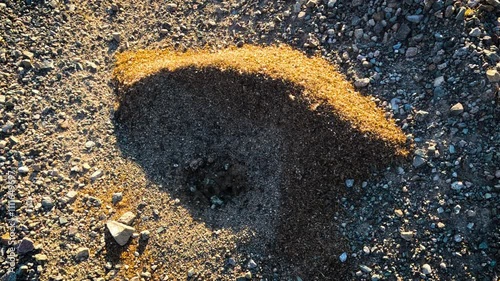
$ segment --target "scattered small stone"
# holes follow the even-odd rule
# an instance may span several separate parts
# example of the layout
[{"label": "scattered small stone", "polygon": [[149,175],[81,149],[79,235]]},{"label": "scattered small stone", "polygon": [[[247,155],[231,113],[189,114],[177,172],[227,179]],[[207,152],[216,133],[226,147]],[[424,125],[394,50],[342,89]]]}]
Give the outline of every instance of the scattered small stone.
[{"label": "scattered small stone", "polygon": [[132,212],[129,211],[125,213],[118,219],[118,222],[122,223],[126,225],[132,225],[136,217],[136,215]]},{"label": "scattered small stone", "polygon": [[78,192],[73,190],[69,191],[65,196],[67,199],[67,203],[73,203],[75,201],[78,194]]},{"label": "scattered small stone", "polygon": [[362,271],[366,273],[368,273],[372,272],[372,269],[369,267],[365,265],[361,265],[359,266]]},{"label": "scattered small stone", "polygon": [[464,182],[459,181],[455,181],[457,182],[453,182],[451,185],[451,188],[454,190],[458,190],[458,191],[466,187],[465,186],[463,183]]},{"label": "scattered small stone", "polygon": [[96,171],[90,176],[90,180],[93,181],[94,181],[101,177],[103,174],[102,170],[98,170]]},{"label": "scattered small stone", "polygon": [[52,198],[48,196],[43,196],[42,199],[41,204],[44,209],[49,210],[53,208],[54,204],[54,203]]},{"label": "scattered small stone", "polygon": [[116,221],[107,221],[106,225],[109,231],[114,239],[120,246],[124,246],[135,231],[135,229],[134,228]]},{"label": "scattered small stone", "polygon": [[76,250],[75,258],[78,262],[79,261],[85,260],[89,258],[90,254],[89,248],[83,247],[81,247]]},{"label": "scattered small stone", "polygon": [[406,52],[405,56],[408,58],[415,57],[418,53],[418,48],[416,47],[409,47]]},{"label": "scattered small stone", "polygon": [[121,33],[119,32],[115,32],[112,34],[113,40],[114,40],[118,43],[122,42],[121,41]]},{"label": "scattered small stone", "polygon": [[247,265],[248,270],[249,269],[253,269],[257,267],[257,266],[256,262],[252,259],[251,258]]},{"label": "scattered small stone", "polygon": [[402,210],[398,209],[395,209],[394,214],[395,212],[395,215],[399,217],[403,217],[404,214]]},{"label": "scattered small stone", "polygon": [[195,275],[195,271],[194,268],[190,268],[187,273],[188,277],[190,277],[190,278],[194,276]]},{"label": "scattered small stone", "polygon": [[363,88],[367,86],[370,82],[370,78],[362,78],[360,79],[356,79],[354,83],[354,86],[358,88]]},{"label": "scattered small stone", "polygon": [[115,205],[122,201],[123,197],[123,195],[120,191],[119,193],[114,193],[112,196],[112,204]]},{"label": "scattered small stone", "polygon": [[7,133],[7,134],[11,133],[13,129],[15,124],[9,120],[9,121],[6,122],[2,127],[2,131],[3,133]]},{"label": "scattered small stone", "polygon": [[345,262],[347,259],[347,253],[345,252],[343,253],[339,256],[339,258],[341,262]]},{"label": "scattered small stone", "polygon": [[418,155],[416,155],[415,157],[414,155],[413,162],[413,166],[416,168],[418,168],[424,165],[426,162],[424,158]]},{"label": "scattered small stone", "polygon": [[408,15],[407,14],[406,19],[409,21],[413,23],[418,23],[422,21],[420,20],[422,20],[424,16],[422,15]]},{"label": "scattered small stone", "polygon": [[17,249],[17,251],[19,255],[23,255],[32,251],[35,249],[34,244],[34,243],[31,239],[27,238],[23,238],[19,245]]},{"label": "scattered small stone", "polygon": [[95,146],[95,142],[93,141],[87,141],[85,144],[85,148],[88,149],[90,149],[94,147]]},{"label": "scattered small stone", "polygon": [[38,254],[34,255],[35,260],[40,263],[46,262],[48,259],[47,255],[43,254]]},{"label": "scattered small stone", "polygon": [[140,239],[144,241],[145,241],[149,240],[150,236],[150,231],[148,230],[144,230],[140,232]]},{"label": "scattered small stone", "polygon": [[450,110],[450,115],[455,116],[462,114],[464,112],[464,108],[462,104],[461,103],[457,103],[451,107]]},{"label": "scattered small stone", "polygon": [[429,264],[425,264],[423,265],[422,266],[422,273],[425,275],[427,275],[432,273],[432,269],[430,265]]},{"label": "scattered small stone", "polygon": [[487,77],[489,81],[489,82],[494,83],[500,82],[500,73],[495,69],[488,69],[486,72]]},{"label": "scattered small stone", "polygon": [[400,234],[401,238],[402,238],[407,241],[411,241],[413,239],[414,235],[415,234],[411,231],[401,231]]},{"label": "scattered small stone", "polygon": [[475,37],[479,37],[481,34],[481,29],[477,27],[473,28],[469,33],[469,36]]},{"label": "scattered small stone", "polygon": [[24,175],[29,173],[29,168],[26,166],[22,166],[18,168],[18,171],[19,173]]},{"label": "scattered small stone", "polygon": [[345,182],[346,187],[349,188],[353,187],[354,183],[354,179],[347,179]]}]

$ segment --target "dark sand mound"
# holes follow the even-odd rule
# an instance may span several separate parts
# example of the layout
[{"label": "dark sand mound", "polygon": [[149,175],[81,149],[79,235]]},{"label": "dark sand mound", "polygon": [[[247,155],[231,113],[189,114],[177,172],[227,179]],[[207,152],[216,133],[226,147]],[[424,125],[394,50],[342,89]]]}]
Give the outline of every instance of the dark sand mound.
[{"label": "dark sand mound", "polygon": [[[171,53],[163,62],[165,67],[160,67],[159,54],[151,51],[151,60],[146,59],[146,51],[119,57],[116,71],[118,106],[116,114],[120,147],[125,155],[134,158],[151,179],[184,203],[194,217],[215,228],[252,229],[255,234],[254,240],[242,246],[242,250],[266,255],[270,254],[290,265],[297,274],[310,277],[341,276],[348,271],[345,265],[340,266],[338,255],[346,249],[333,218],[338,209],[338,200],[347,190],[344,184],[345,179],[363,179],[369,176],[371,171],[405,155],[404,136],[394,125],[384,119],[382,113],[369,100],[354,92],[331,68],[320,70],[312,66],[323,66],[319,59],[310,59],[288,48],[268,48],[248,47],[229,51],[208,62],[211,55],[203,52],[191,53],[191,64],[186,54]],[[260,56],[255,56],[255,50],[266,52],[276,60],[274,65],[259,60]],[[333,80],[322,80],[324,87],[313,83],[316,78],[307,78],[318,73]],[[293,67],[314,60],[308,72],[301,73]],[[343,91],[351,107],[344,112],[339,110]],[[336,88],[335,97],[320,91],[331,87]],[[302,76],[302,84],[290,76],[294,71]],[[282,65],[291,63],[280,54],[293,58],[294,65]],[[172,67],[178,59],[178,67]],[[243,64],[247,69],[238,69]]]}]

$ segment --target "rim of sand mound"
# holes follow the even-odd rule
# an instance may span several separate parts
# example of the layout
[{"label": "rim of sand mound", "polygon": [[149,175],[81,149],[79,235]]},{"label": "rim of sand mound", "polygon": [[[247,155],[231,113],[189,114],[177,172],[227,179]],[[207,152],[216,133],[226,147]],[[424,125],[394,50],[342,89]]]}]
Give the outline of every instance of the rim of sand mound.
[{"label": "rim of sand mound", "polygon": [[[153,157],[170,158],[154,148],[166,135],[159,136],[144,124],[151,121],[143,116],[161,114],[155,111],[167,110],[170,118],[183,118],[190,119],[180,129],[189,131],[196,116],[177,117],[170,112],[182,107],[193,107],[191,112],[200,112],[207,108],[205,104],[191,104],[189,99],[176,103],[176,95],[183,92],[168,92],[165,88],[175,88],[178,80],[199,99],[209,100],[215,106],[205,116],[221,114],[237,119],[241,116],[267,126],[284,128],[280,142],[279,162],[281,167],[279,188],[282,192],[278,214],[274,248],[271,252],[281,261],[289,264],[298,275],[322,278],[317,274],[346,274],[346,266],[339,263],[338,256],[345,247],[345,243],[338,233],[331,216],[339,210],[338,203],[341,194],[345,194],[344,182],[347,178],[362,179],[368,177],[373,167],[381,167],[408,154],[405,136],[373,101],[357,92],[332,65],[320,58],[307,56],[286,46],[261,47],[257,46],[245,46],[241,48],[231,48],[215,52],[200,50],[181,52],[170,50],[144,50],[119,54],[114,74],[117,83],[118,117],[133,132],[124,132],[131,143],[147,135],[156,142],[153,146],[145,142],[138,145],[142,150],[131,154],[152,178],[160,173],[152,171],[148,162]],[[250,159],[236,159],[252,170],[258,161]],[[241,133],[242,129],[237,121],[230,126]],[[250,138],[269,138],[269,135],[251,135]],[[258,195],[249,191],[252,198],[267,199]],[[162,101],[162,95],[170,95],[167,102]],[[214,151],[224,153],[219,146]],[[252,221],[247,221],[248,226],[252,227]],[[256,145],[249,145],[253,149],[258,149]],[[209,221],[208,215],[201,219]]]}]

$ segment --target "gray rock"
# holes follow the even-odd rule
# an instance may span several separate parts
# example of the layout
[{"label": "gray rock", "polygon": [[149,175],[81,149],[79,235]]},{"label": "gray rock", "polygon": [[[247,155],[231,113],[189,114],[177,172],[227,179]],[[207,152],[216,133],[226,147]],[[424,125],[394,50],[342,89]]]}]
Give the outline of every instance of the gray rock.
[{"label": "gray rock", "polygon": [[465,15],[466,9],[466,8],[462,6],[463,7],[460,7],[456,17],[456,20],[463,20]]},{"label": "gray rock", "polygon": [[479,37],[481,34],[482,33],[480,28],[476,27],[474,28],[469,32],[469,36],[475,37]]},{"label": "gray rock", "polygon": [[140,234],[140,239],[144,241],[145,241],[149,240],[150,236],[150,231],[148,230],[143,230],[145,231],[141,231]]},{"label": "gray rock", "polygon": [[88,259],[90,255],[89,248],[83,247],[81,247],[76,250],[75,259],[78,261],[80,261]]},{"label": "gray rock", "polygon": [[121,33],[119,32],[116,32],[112,33],[112,36],[113,40],[114,40],[118,43],[122,42],[121,41]]},{"label": "gray rock", "polygon": [[132,225],[136,217],[136,215],[132,212],[129,211],[125,213],[118,219],[118,222],[122,223],[126,225]]},{"label": "gray rock", "polygon": [[24,68],[32,68],[33,66],[30,59],[24,59],[20,61],[19,65],[23,67]]},{"label": "gray rock", "polygon": [[18,172],[21,174],[28,174],[29,172],[29,168],[26,166],[22,166],[18,168]]},{"label": "gray rock", "polygon": [[119,193],[114,193],[112,196],[112,204],[116,205],[118,203],[123,200],[123,195],[120,191]]},{"label": "gray rock", "polygon": [[23,255],[32,251],[35,249],[34,244],[34,243],[31,239],[27,238],[23,238],[19,245],[17,249],[17,253],[21,255]]},{"label": "gray rock", "polygon": [[463,183],[464,182],[459,181],[455,181],[457,182],[453,182],[451,185],[451,188],[454,190],[460,190],[466,187],[465,186]]},{"label": "gray rock", "polygon": [[422,21],[420,20],[422,20],[424,16],[422,15],[408,15],[407,14],[406,19],[409,21],[413,23],[418,23]]},{"label": "gray rock", "polygon": [[413,162],[413,166],[416,168],[418,168],[424,165],[426,162],[424,158],[418,155],[416,155],[415,157],[414,155]]},{"label": "gray rock", "polygon": [[414,47],[409,47],[406,52],[406,54],[405,54],[407,58],[413,57],[417,55],[418,53],[418,48]]},{"label": "gray rock", "polygon": [[9,121],[6,122],[2,127],[2,132],[5,133],[11,133],[13,128],[15,124],[9,120]]},{"label": "gray rock", "polygon": [[360,79],[356,79],[354,83],[354,86],[357,88],[363,88],[367,86],[370,82],[370,79],[368,78],[362,78]]},{"label": "gray rock", "polygon": [[128,241],[132,235],[135,231],[135,229],[134,228],[116,221],[107,221],[106,225],[109,231],[114,239],[120,246],[124,246]]},{"label": "gray rock", "polygon": [[400,41],[402,41],[406,39],[410,33],[411,31],[410,27],[407,24],[403,23],[399,28],[395,35],[395,38]]},{"label": "gray rock", "polygon": [[430,265],[429,264],[425,264],[423,265],[422,266],[422,273],[425,275],[427,275],[432,273],[432,269]]},{"label": "gray rock", "polygon": [[452,5],[450,5],[446,7],[445,11],[444,16],[447,18],[451,17],[454,11],[454,6]]},{"label": "gray rock", "polygon": [[357,29],[355,29],[354,34],[354,35],[356,39],[360,39],[362,38],[364,33],[363,29],[359,28]]},{"label": "gray rock", "polygon": [[102,170],[98,170],[96,171],[90,176],[90,180],[93,181],[94,181],[101,177],[103,173]]},{"label": "gray rock", "polygon": [[359,266],[362,271],[366,273],[368,273],[372,272],[372,269],[369,267],[365,265],[361,265]]},{"label": "gray rock", "polygon": [[354,179],[347,179],[345,182],[346,187],[350,188],[351,187],[354,185]]},{"label": "gray rock", "polygon": [[41,70],[53,70],[55,68],[54,63],[53,61],[49,60],[45,60],[35,66]]},{"label": "gray rock", "polygon": [[256,262],[252,259],[251,258],[247,265],[248,270],[249,269],[253,269],[257,267],[257,266]]},{"label": "gray rock", "polygon": [[53,208],[54,204],[54,203],[51,197],[47,196],[46,196],[42,197],[42,199],[41,204],[43,208],[48,209],[49,209],[49,210]]}]

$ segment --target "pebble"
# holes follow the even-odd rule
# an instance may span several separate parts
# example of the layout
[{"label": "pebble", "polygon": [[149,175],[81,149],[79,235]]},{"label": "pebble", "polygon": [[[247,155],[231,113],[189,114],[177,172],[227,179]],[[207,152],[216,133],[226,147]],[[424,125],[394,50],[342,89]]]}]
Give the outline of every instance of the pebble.
[{"label": "pebble", "polygon": [[406,19],[409,21],[413,23],[418,23],[422,21],[420,20],[422,20],[424,16],[422,15],[408,15],[407,14]]},{"label": "pebble", "polygon": [[122,42],[121,41],[121,33],[119,32],[114,32],[112,35],[113,40],[114,40],[118,43]]},{"label": "pebble", "polygon": [[133,212],[129,211],[125,213],[118,219],[118,222],[122,223],[126,225],[132,225],[135,219],[136,219],[136,215]]},{"label": "pebble", "polygon": [[38,254],[34,255],[35,260],[40,263],[46,262],[48,259],[47,255],[43,254]]},{"label": "pebble", "polygon": [[398,209],[395,209],[394,214],[395,212],[395,215],[399,217],[403,217],[404,214],[402,210]]},{"label": "pebble", "polygon": [[83,247],[81,247],[76,250],[75,258],[78,262],[79,261],[85,260],[89,258],[90,254],[89,248]]},{"label": "pebble", "polygon": [[416,56],[418,53],[418,48],[416,47],[409,47],[406,52],[405,56],[408,58],[410,58]]},{"label": "pebble", "polygon": [[401,231],[400,234],[401,238],[402,238],[407,241],[411,241],[413,239],[414,235],[415,234],[411,231]]},{"label": "pebble", "polygon": [[464,182],[459,181],[455,181],[457,182],[453,182],[451,185],[451,188],[454,190],[458,190],[458,191],[464,188],[466,186],[462,183]]},{"label": "pebble", "polygon": [[98,170],[96,171],[90,176],[90,180],[93,181],[94,181],[101,177],[103,173],[102,170]]},{"label": "pebble", "polygon": [[464,108],[462,104],[461,103],[457,103],[451,107],[450,110],[450,115],[455,116],[462,114],[464,112]]},{"label": "pebble", "polygon": [[341,262],[345,262],[347,259],[347,253],[345,252],[343,253],[339,256],[339,258]]},{"label": "pebble", "polygon": [[112,196],[112,204],[115,205],[120,202],[121,202],[123,198],[123,194],[120,192],[118,193],[114,193]]},{"label": "pebble", "polygon": [[247,265],[248,270],[249,269],[253,269],[257,267],[257,266],[256,262],[252,259],[251,258]]},{"label": "pebble", "polygon": [[144,241],[145,241],[149,240],[150,236],[150,231],[148,230],[144,230],[140,232],[140,239]]},{"label": "pebble", "polygon": [[354,83],[354,86],[358,88],[363,88],[367,86],[370,82],[370,78],[362,78],[360,79],[356,79]]},{"label": "pebble", "polygon": [[436,87],[437,87],[441,86],[444,81],[444,76],[440,76],[436,78],[435,79],[433,83],[433,86]]},{"label": "pebble", "polygon": [[85,148],[88,149],[90,149],[94,147],[95,146],[95,142],[93,141],[87,141],[85,144]]},{"label": "pebble", "polygon": [[413,163],[412,163],[415,168],[418,168],[424,165],[426,162],[424,158],[418,155],[415,155],[413,159]]},{"label": "pebble", "polygon": [[366,273],[370,273],[372,270],[373,269],[365,265],[361,265],[359,266],[362,271]]},{"label": "pebble", "polygon": [[469,33],[469,36],[475,37],[479,37],[481,34],[481,29],[477,27],[473,28]]},{"label": "pebble", "polygon": [[190,278],[194,276],[195,275],[195,271],[194,268],[190,268],[187,273],[188,277],[190,277]]},{"label": "pebble", "polygon": [[17,249],[17,252],[19,255],[23,255],[28,253],[34,250],[35,249],[33,240],[32,240],[28,238],[23,238],[19,245]]},{"label": "pebble", "polygon": [[347,179],[345,182],[346,187],[349,188],[353,187],[354,183],[354,179]]},{"label": "pebble", "polygon": [[107,228],[116,242],[121,246],[124,246],[128,241],[132,235],[135,231],[135,229],[134,228],[116,221],[108,221],[106,224]]},{"label": "pebble", "polygon": [[487,77],[489,82],[494,83],[500,82],[500,73],[495,69],[489,69],[486,71],[486,75]]},{"label": "pebble", "polygon": [[29,172],[29,168],[26,166],[22,166],[18,168],[18,172],[21,174],[28,174]]},{"label": "pebble", "polygon": [[430,265],[429,264],[425,264],[423,265],[422,266],[422,272],[424,275],[428,275],[432,273],[432,269]]},{"label": "pebble", "polygon": [[67,198],[67,202],[69,203],[73,203],[75,201],[78,194],[78,192],[76,191],[72,190],[68,192],[65,196]]},{"label": "pebble", "polygon": [[42,197],[42,199],[41,203],[42,207],[48,210],[52,209],[54,205],[54,203],[51,197],[47,196],[43,196],[45,197]]},{"label": "pebble", "polygon": [[13,129],[15,124],[9,120],[9,121],[6,122],[2,127],[2,131],[3,133],[7,133],[7,134],[11,133]]}]

